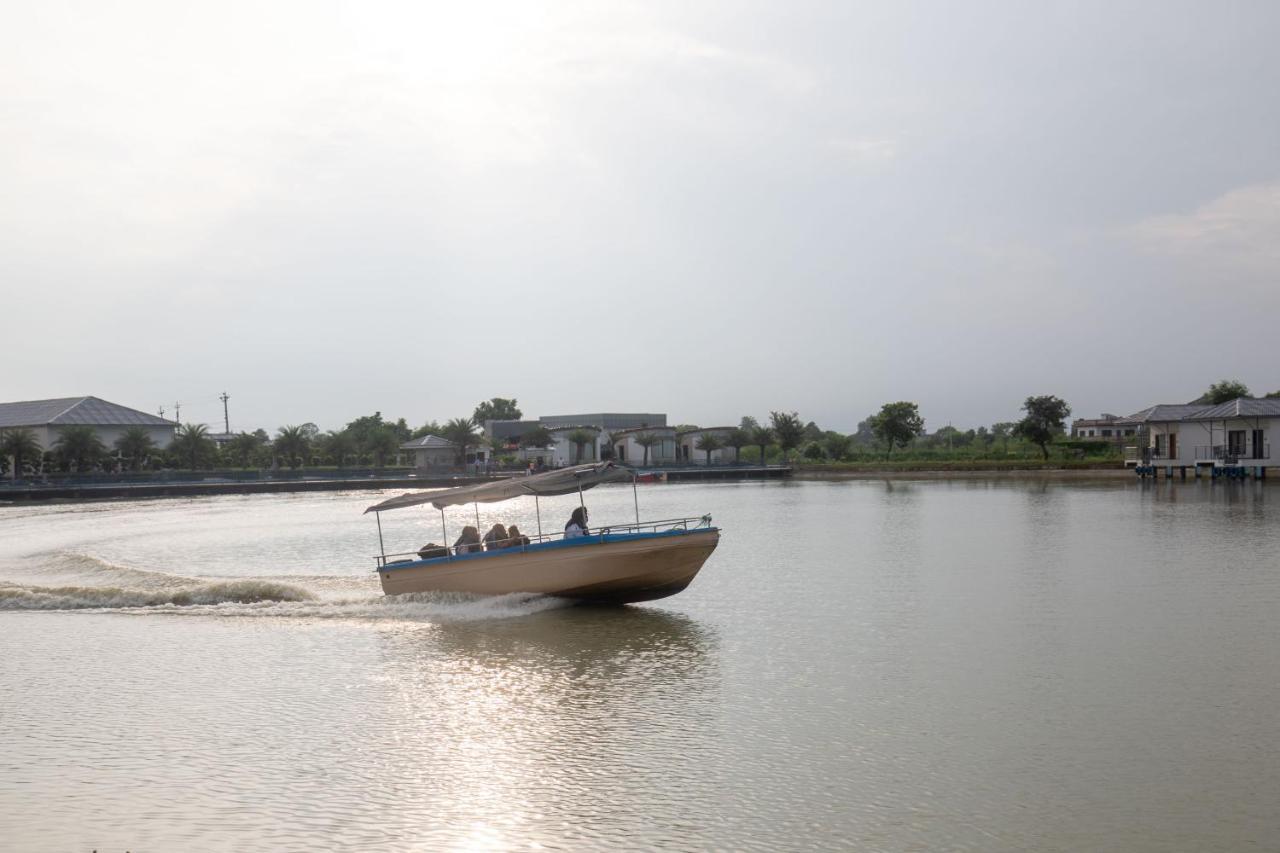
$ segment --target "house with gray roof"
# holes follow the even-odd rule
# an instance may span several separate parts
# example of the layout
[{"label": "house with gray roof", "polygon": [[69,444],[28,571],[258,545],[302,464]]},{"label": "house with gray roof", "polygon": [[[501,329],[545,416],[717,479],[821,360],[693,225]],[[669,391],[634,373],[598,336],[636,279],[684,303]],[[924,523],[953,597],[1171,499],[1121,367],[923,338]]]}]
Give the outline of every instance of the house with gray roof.
[{"label": "house with gray roof", "polygon": [[31,430],[44,450],[49,450],[57,440],[61,431],[68,426],[87,426],[92,428],[102,442],[109,448],[131,427],[143,427],[157,447],[164,448],[172,444],[178,423],[155,415],[91,396],[84,396],[8,403],[0,403],[0,430],[19,429]]},{"label": "house with gray roof", "polygon": [[1237,465],[1253,468],[1272,467],[1271,440],[1280,434],[1280,398],[1239,398],[1218,405],[1192,404],[1165,404],[1149,407],[1123,420],[1141,426],[1147,434],[1147,447],[1138,449],[1156,465],[1174,467]]},{"label": "house with gray roof", "polygon": [[418,468],[440,468],[455,466],[457,458],[457,445],[443,438],[433,435],[426,435],[401,444],[399,448],[400,453],[407,463]]}]

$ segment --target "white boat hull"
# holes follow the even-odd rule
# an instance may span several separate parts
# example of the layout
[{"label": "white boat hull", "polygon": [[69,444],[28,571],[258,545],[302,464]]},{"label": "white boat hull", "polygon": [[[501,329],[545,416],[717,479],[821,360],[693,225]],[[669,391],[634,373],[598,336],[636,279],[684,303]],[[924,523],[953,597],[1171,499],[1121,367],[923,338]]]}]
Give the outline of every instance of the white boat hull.
[{"label": "white boat hull", "polygon": [[582,542],[514,549],[384,566],[379,571],[382,588],[388,594],[442,591],[481,594],[534,593],[608,603],[624,603],[657,599],[677,593],[687,587],[718,544],[719,530],[710,528],[644,537],[588,537]]}]

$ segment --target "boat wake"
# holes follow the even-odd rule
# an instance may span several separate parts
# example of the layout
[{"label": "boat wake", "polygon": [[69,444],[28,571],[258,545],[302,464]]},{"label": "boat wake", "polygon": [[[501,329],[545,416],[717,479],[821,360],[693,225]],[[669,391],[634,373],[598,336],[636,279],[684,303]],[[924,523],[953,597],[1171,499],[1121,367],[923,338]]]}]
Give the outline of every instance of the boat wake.
[{"label": "boat wake", "polygon": [[519,617],[571,605],[567,600],[530,593],[490,596],[435,592],[383,596],[373,576],[297,575],[238,578],[193,577],[121,565],[84,552],[62,550],[29,556],[25,561],[7,564],[0,579],[0,611],[107,612],[142,614],[177,614],[237,617],[458,622]]},{"label": "boat wake", "polygon": [[194,585],[181,588],[149,589],[96,586],[70,586],[50,587],[0,583],[0,611],[82,611],[183,614],[234,617],[380,620],[435,622],[460,622],[518,617],[571,605],[568,600],[530,593],[518,593],[496,596],[477,596],[454,593],[425,593],[390,596],[381,595],[325,599],[300,586],[273,579],[244,579]]},{"label": "boat wake", "polygon": [[183,588],[146,589],[87,586],[46,587],[0,584],[0,610],[64,610],[142,608],[165,606],[185,607],[198,605],[247,604],[266,602],[296,602],[312,600],[314,596],[305,589],[280,582],[257,580],[236,580],[190,586]]}]

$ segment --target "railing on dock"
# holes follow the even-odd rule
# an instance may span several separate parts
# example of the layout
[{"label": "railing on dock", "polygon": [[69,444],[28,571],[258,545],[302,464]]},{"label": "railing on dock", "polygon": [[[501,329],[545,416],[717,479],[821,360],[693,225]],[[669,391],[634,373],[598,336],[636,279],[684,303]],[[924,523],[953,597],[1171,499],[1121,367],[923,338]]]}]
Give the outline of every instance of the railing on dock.
[{"label": "railing on dock", "polygon": [[1216,460],[1221,461],[1251,459],[1270,459],[1270,448],[1269,443],[1265,443],[1258,447],[1249,448],[1241,445],[1226,445],[1196,446],[1195,451],[1195,459],[1200,460]]},{"label": "railing on dock", "polygon": [[[415,562],[423,560],[446,558],[451,560],[458,556],[525,551],[535,545],[565,540],[565,533],[562,531],[531,536],[521,536],[521,541],[503,540],[497,543],[485,543],[455,547],[443,545],[437,546],[426,556],[421,555],[427,546],[417,551],[378,555],[374,557],[378,570],[391,565]],[[668,532],[679,530],[686,531],[703,527],[710,527],[712,519],[710,514],[698,517],[690,517],[608,525],[588,530],[581,538],[585,542],[606,542],[609,535]]]}]

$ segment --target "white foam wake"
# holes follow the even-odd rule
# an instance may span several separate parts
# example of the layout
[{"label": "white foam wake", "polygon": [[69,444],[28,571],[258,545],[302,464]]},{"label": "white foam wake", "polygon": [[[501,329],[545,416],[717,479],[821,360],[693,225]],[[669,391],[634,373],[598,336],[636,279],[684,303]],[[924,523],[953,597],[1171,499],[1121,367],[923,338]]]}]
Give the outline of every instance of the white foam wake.
[{"label": "white foam wake", "polygon": [[274,602],[296,602],[312,600],[314,596],[305,589],[279,582],[258,580],[233,580],[172,589],[147,589],[87,586],[48,587],[17,585],[0,585],[0,610],[58,610],[144,608],[162,606],[185,606]]}]

